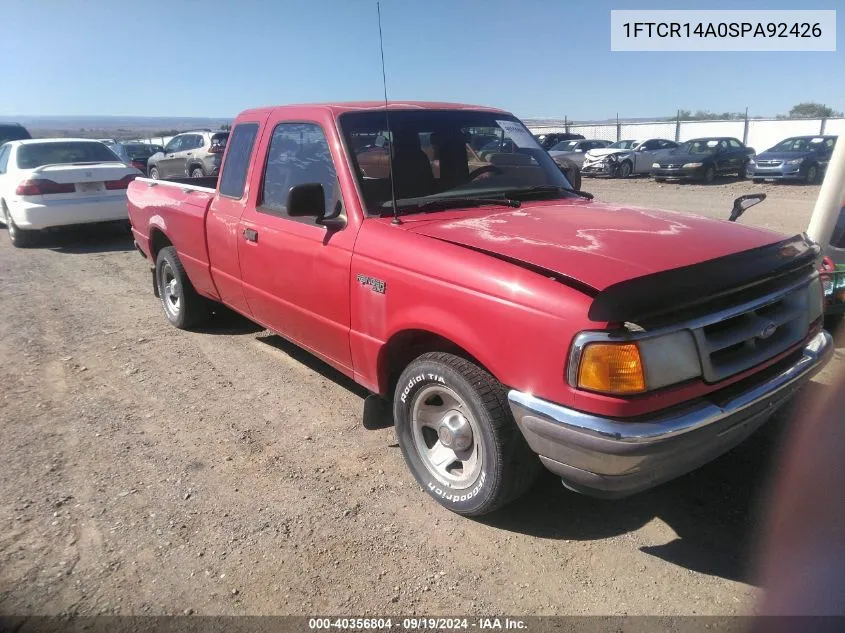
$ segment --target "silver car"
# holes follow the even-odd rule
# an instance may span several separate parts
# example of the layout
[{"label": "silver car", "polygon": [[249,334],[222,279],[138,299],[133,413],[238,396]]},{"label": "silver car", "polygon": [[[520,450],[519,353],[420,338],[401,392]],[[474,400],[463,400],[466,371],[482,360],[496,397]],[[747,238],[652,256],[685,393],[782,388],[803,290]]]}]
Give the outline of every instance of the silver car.
[{"label": "silver car", "polygon": [[612,141],[598,140],[566,140],[558,143],[548,150],[550,156],[554,159],[561,157],[571,160],[580,167],[584,161],[585,154],[592,150],[606,147],[610,145]]},{"label": "silver car", "polygon": [[678,143],[665,139],[648,139],[644,140],[621,140],[604,148],[590,150],[584,158],[581,173],[586,176],[602,175],[625,178],[633,174],[645,174],[649,173],[656,159],[662,157],[670,151],[678,147]]}]

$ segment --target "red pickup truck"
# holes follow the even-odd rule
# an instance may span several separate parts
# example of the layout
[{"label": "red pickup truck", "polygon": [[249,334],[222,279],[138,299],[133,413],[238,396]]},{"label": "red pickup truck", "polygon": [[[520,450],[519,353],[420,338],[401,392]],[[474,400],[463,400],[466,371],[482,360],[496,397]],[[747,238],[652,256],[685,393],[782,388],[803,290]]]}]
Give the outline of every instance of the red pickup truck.
[{"label": "red pickup truck", "polygon": [[[135,180],[128,189],[129,213],[138,250],[149,262],[167,320],[180,329],[198,325],[217,301],[289,339],[392,403],[396,431],[406,462],[419,483],[444,506],[466,516],[491,512],[528,490],[542,465],[560,476],[566,487],[589,494],[624,497],[700,467],[746,438],[831,357],[831,338],[822,328],[823,295],[818,272],[819,248],[803,234],[792,237],[695,215],[602,204],[571,188],[563,173],[519,120],[502,110],[446,103],[350,103],[262,108],[244,111],[234,122],[218,182]],[[501,140],[500,150],[480,156],[470,149],[479,136]],[[367,153],[385,154],[391,150],[386,169],[373,169]]]}]

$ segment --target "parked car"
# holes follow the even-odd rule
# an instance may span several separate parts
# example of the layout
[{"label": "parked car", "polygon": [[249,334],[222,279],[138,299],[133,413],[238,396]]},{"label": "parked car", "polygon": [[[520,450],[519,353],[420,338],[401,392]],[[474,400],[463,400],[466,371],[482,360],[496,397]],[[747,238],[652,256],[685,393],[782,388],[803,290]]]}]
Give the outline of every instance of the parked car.
[{"label": "parked car", "polygon": [[12,141],[0,147],[0,212],[14,247],[32,246],[41,230],[80,224],[127,220],[126,191],[130,181],[142,173],[120,162],[112,151],[101,142],[88,139],[60,138]]},{"label": "parked car", "polygon": [[544,149],[549,150],[555,145],[562,141],[585,139],[584,135],[573,133],[546,133],[544,134],[534,135],[538,142]]},{"label": "parked car", "polygon": [[655,138],[643,140],[626,140],[618,141],[606,147],[589,150],[585,155],[581,170],[583,175],[593,176],[604,175],[624,178],[634,174],[648,174],[651,170],[654,162],[668,154],[670,150],[677,148],[679,144],[673,141]]},{"label": "parked car", "polygon": [[[543,464],[577,492],[620,497],[644,490],[703,465],[743,441],[832,357],[832,338],[822,330],[822,287],[815,265],[820,249],[803,234],[791,237],[722,220],[598,203],[569,191],[563,174],[520,121],[506,111],[435,103],[395,103],[389,109],[393,180],[361,174],[351,139],[388,130],[384,102],[255,108],[236,118],[217,189],[138,178],[128,189],[129,214],[139,252],[147,259],[166,319],[179,329],[199,326],[217,301],[300,345],[393,406],[396,433],[405,461],[422,488],[448,509],[467,516],[488,513],[526,492]],[[492,154],[483,166],[469,169],[468,134],[505,134],[520,151]],[[438,129],[439,177],[435,178],[420,136]]]},{"label": "parked car", "polygon": [[126,142],[112,144],[109,147],[118,157],[121,161],[134,167],[144,174],[147,174],[147,169],[148,159],[153,155],[164,150],[161,146],[148,144],[140,142]]},{"label": "parked car", "polygon": [[9,141],[30,139],[31,136],[27,129],[18,123],[0,123],[0,145],[1,145]]},{"label": "parked car", "polygon": [[736,175],[740,178],[746,178],[750,160],[755,154],[754,149],[746,146],[736,138],[728,137],[710,137],[690,140],[685,142],[680,146],[654,162],[650,174],[658,182],[669,180],[694,180],[711,183],[717,175]]},{"label": "parked car", "polygon": [[203,130],[182,133],[175,136],[167,143],[162,152],[149,157],[147,164],[148,173],[149,177],[154,179],[176,177],[187,177],[198,178],[218,175],[221,161],[229,134],[227,131],[217,131]]},{"label": "parked car", "polygon": [[548,150],[551,157],[555,159],[560,157],[564,157],[576,163],[580,168],[584,161],[585,156],[588,151],[606,147],[611,145],[611,141],[603,140],[570,140],[566,141],[561,141]]},{"label": "parked car", "polygon": [[809,184],[814,184],[820,181],[831,157],[837,138],[836,136],[800,136],[787,138],[760,154],[750,161],[747,176],[758,183],[768,180],[797,180]]}]

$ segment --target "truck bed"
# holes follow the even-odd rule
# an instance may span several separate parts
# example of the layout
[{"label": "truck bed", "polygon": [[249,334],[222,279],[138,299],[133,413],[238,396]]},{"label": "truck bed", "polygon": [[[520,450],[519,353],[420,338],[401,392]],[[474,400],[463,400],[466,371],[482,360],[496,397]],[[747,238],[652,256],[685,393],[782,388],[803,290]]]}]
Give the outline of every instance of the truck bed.
[{"label": "truck bed", "polygon": [[[151,241],[162,238],[166,235],[177,250],[186,271],[194,286],[200,293],[213,297],[218,295],[211,278],[206,241],[205,215],[217,190],[194,183],[212,181],[216,184],[216,177],[199,179],[155,180],[144,178],[137,178],[131,183],[127,192],[129,217],[136,243],[145,256],[154,264]],[[160,230],[160,238],[154,234]]]}]

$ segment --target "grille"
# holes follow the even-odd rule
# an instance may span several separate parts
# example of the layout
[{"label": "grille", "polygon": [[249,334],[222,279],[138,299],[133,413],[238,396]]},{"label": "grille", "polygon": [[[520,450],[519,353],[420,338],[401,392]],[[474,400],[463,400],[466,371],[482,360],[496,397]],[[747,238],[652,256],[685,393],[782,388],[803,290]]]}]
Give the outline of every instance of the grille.
[{"label": "grille", "polygon": [[698,346],[704,379],[708,382],[716,382],[756,366],[785,351],[802,340],[808,332],[808,294],[806,284],[785,294],[761,299],[753,308],[739,313],[727,312],[725,318],[692,330]]},{"label": "grille", "polygon": [[777,167],[781,166],[783,161],[779,160],[759,160],[755,163],[759,166],[764,167]]}]

